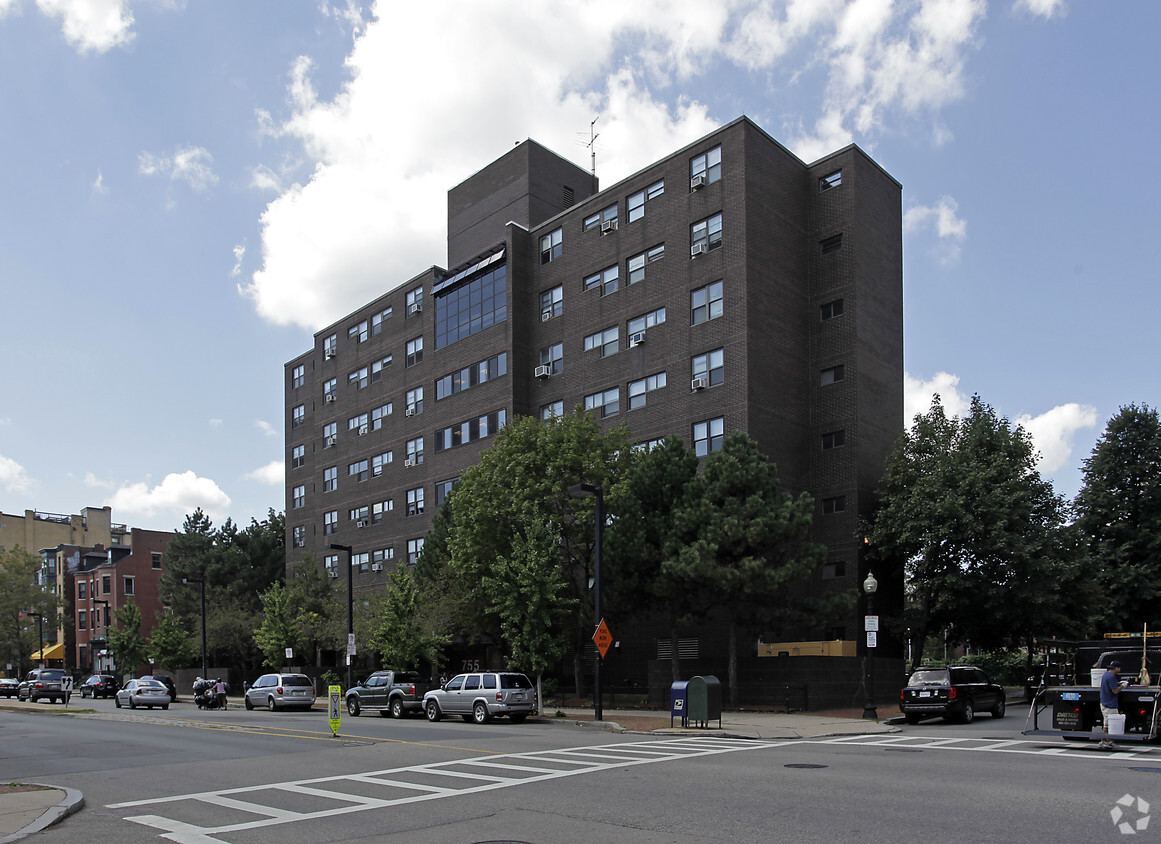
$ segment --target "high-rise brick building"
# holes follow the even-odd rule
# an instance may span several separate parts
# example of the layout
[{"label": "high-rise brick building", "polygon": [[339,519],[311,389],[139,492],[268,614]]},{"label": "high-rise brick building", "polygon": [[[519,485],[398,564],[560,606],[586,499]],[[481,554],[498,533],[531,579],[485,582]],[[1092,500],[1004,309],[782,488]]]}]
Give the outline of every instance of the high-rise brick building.
[{"label": "high-rise brick building", "polygon": [[[901,185],[854,145],[806,165],[744,116],[600,192],[592,175],[528,140],[448,192],[448,271],[433,266],[404,284],[383,279],[392,291],[316,334],[314,348],[286,364],[288,564],[310,551],[339,577],[343,562],[331,542],[353,547],[356,589],[376,587],[395,564],[413,562],[447,490],[514,415],[550,416],[582,405],[610,424],[627,422],[637,442],[676,434],[704,455],[734,429],[747,431],[775,463],[787,490],[810,492],[817,502],[815,535],[829,553],[810,588],[819,593],[856,589],[866,573],[858,530],[893,443],[903,428],[903,371]],[[861,620],[852,617],[803,633],[805,638],[861,638]],[[884,614],[901,599],[901,584],[886,582],[876,602]]]}]

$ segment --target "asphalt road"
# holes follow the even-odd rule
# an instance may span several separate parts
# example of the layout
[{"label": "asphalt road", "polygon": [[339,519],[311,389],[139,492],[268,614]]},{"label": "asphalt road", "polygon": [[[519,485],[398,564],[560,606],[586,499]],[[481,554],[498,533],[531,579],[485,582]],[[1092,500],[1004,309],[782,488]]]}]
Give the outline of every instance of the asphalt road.
[{"label": "asphalt road", "polygon": [[[1028,740],[1020,735],[1025,709],[1013,706],[1007,718],[957,726],[931,720],[893,735],[768,741],[619,734],[556,723],[431,724],[419,719],[343,718],[339,739],[332,737],[322,708],[310,713],[204,712],[182,703],[165,712],[119,711],[98,700],[95,716],[0,712],[0,781],[38,781],[80,789],[87,808],[37,838],[41,841],[220,841],[242,844],[345,841],[428,842],[593,842],[850,841],[1125,841],[1161,835],[1161,826],[1138,830],[1138,822],[1161,809],[1161,748],[1105,753],[1088,744]],[[1112,810],[1137,833],[1127,839],[1113,823]]]}]

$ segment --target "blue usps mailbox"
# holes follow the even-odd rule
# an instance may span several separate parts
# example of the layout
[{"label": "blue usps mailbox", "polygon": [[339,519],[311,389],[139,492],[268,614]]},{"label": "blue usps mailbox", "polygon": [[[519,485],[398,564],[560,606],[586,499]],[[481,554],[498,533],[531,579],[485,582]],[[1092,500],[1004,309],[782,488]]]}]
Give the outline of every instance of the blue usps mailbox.
[{"label": "blue usps mailbox", "polygon": [[688,726],[688,689],[689,681],[677,681],[672,683],[671,688],[671,728],[675,716],[681,717],[681,726],[685,727]]}]

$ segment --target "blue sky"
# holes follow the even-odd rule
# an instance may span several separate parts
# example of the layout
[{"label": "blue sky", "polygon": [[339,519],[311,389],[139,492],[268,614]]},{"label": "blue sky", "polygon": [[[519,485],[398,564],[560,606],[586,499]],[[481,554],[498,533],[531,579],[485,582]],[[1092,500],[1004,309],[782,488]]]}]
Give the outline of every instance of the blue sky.
[{"label": "blue sky", "polygon": [[974,392],[1032,433],[1042,454],[1041,470],[1066,497],[1076,494],[1083,462],[1112,414],[1128,402],[1158,404],[1155,322],[1161,280],[1149,246],[1161,225],[1161,174],[1151,157],[1161,130],[1158,93],[1161,5],[1152,0],[1088,3],[1071,0],[773,0],[766,2],[613,2],[384,4],[271,0],[0,0],[0,281],[4,314],[0,351],[0,511],[69,513],[109,503],[117,521],[154,529],[175,529],[195,506],[242,523],[283,506],[283,363],[310,348],[313,331],[445,259],[446,190],[529,136],[588,168],[587,130],[597,114],[597,172],[606,186],[744,113],[806,161],[855,141],[904,184],[907,416],[926,409],[934,390],[957,412]]}]

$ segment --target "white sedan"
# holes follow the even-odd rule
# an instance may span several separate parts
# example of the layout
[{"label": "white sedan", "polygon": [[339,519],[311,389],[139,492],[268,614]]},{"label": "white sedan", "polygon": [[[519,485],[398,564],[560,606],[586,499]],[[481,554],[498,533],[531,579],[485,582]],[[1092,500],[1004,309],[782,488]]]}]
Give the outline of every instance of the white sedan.
[{"label": "white sedan", "polygon": [[151,709],[156,705],[165,710],[169,708],[170,698],[168,690],[161,682],[155,680],[135,679],[127,682],[115,695],[115,704],[118,709],[127,704],[131,709],[142,705]]}]

